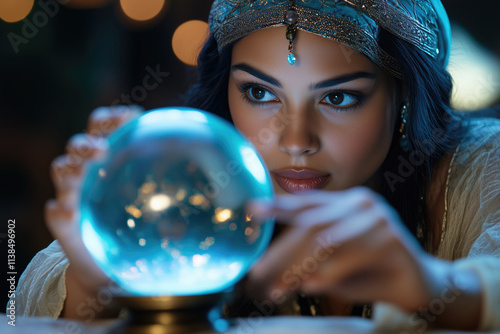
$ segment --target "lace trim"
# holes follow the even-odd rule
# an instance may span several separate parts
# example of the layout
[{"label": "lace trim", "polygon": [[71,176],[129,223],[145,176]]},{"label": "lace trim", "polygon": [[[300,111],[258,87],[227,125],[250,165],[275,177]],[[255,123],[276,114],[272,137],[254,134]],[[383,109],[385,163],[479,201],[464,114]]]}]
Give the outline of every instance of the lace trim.
[{"label": "lace trim", "polygon": [[445,193],[444,206],[445,206],[442,224],[441,229],[440,243],[444,242],[444,238],[446,233],[447,220],[448,206],[448,194],[451,171],[453,167],[455,159],[459,151],[460,147],[460,145],[458,145],[454,153],[448,170],[445,189]]}]

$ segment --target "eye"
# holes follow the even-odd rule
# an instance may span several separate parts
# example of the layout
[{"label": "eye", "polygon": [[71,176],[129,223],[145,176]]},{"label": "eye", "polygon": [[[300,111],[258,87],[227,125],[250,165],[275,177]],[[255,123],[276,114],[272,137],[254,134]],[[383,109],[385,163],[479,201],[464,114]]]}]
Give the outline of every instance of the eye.
[{"label": "eye", "polygon": [[347,108],[353,106],[359,102],[359,98],[354,95],[341,92],[333,92],[329,94],[320,102],[330,105],[334,107]]},{"label": "eye", "polygon": [[246,93],[247,97],[251,100],[257,102],[268,102],[277,101],[277,99],[275,95],[266,89],[260,86],[252,86],[247,88]]}]

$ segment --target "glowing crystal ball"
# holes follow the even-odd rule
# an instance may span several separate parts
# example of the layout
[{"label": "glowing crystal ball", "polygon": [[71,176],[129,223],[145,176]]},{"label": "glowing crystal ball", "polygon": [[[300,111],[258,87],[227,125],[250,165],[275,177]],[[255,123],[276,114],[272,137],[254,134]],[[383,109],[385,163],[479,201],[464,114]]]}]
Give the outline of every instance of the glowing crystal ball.
[{"label": "glowing crystal ball", "polygon": [[82,190],[81,207],[81,229],[83,240],[96,262],[108,276],[130,293],[145,296],[206,294],[221,291],[231,286],[245,274],[267,247],[273,230],[273,222],[256,222],[243,208],[250,199],[269,199],[273,197],[272,184],[266,168],[253,146],[229,123],[215,116],[195,109],[181,108],[165,108],[149,112],[123,126],[109,138],[110,150],[107,156],[89,166]]}]

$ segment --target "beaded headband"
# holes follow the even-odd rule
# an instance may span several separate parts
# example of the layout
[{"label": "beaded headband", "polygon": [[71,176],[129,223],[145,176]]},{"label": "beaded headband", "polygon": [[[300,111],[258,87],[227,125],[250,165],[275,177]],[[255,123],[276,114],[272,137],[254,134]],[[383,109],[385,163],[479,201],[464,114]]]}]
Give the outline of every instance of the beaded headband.
[{"label": "beaded headband", "polygon": [[289,42],[288,62],[293,65],[296,59],[293,49],[293,43],[297,30],[303,30],[343,44],[367,56],[375,63],[398,77],[402,77],[397,61],[378,45],[378,38],[381,27],[412,44],[445,66],[449,58],[451,39],[451,28],[446,12],[440,0],[215,0],[210,13],[209,22],[211,32],[218,44],[219,53],[225,46],[251,33],[264,28],[287,26],[286,37]]}]

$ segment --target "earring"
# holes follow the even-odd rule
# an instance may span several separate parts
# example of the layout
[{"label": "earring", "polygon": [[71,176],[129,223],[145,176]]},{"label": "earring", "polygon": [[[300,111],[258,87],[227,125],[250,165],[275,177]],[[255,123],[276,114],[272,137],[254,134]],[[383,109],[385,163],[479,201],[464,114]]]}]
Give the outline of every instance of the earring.
[{"label": "earring", "polygon": [[409,141],[406,133],[405,128],[407,122],[408,112],[406,104],[402,106],[401,115],[401,125],[399,131],[401,136],[400,139],[400,145],[402,149],[404,152],[408,152],[410,147]]}]

